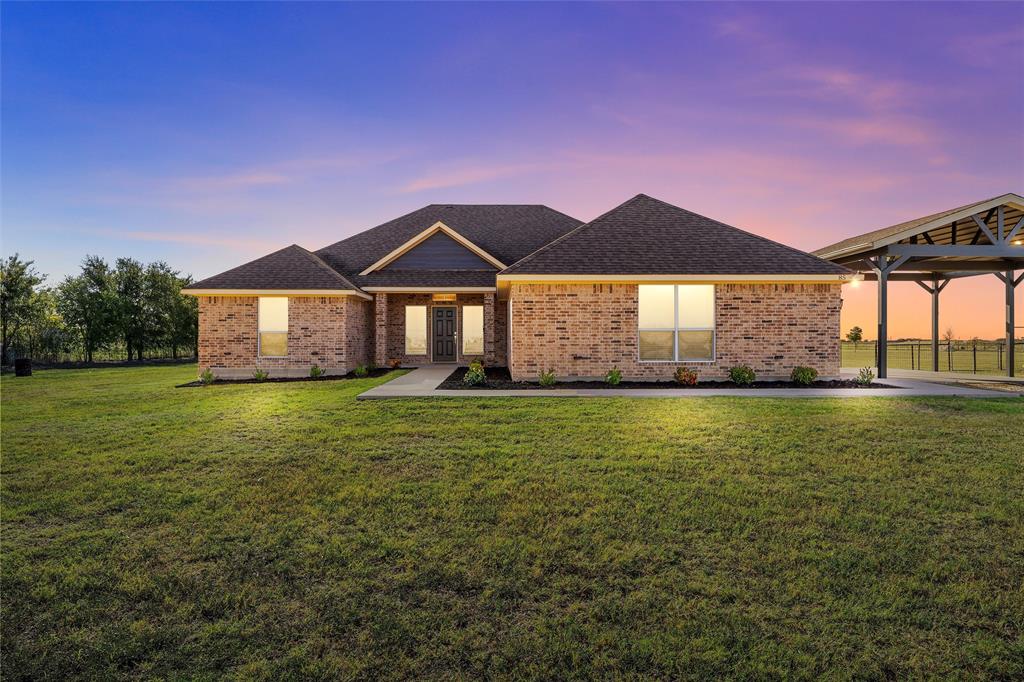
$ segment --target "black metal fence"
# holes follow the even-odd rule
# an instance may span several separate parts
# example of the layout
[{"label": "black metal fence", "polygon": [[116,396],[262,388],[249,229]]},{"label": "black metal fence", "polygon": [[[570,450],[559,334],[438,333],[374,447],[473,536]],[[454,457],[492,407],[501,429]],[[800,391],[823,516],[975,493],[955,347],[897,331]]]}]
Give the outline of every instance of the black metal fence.
[{"label": "black metal fence", "polygon": [[[938,370],[943,371],[988,374],[1006,374],[1007,344],[1002,341],[973,341],[941,341],[938,346]],[[889,368],[932,371],[933,367],[931,341],[907,341],[903,342],[889,342],[887,346],[887,360]],[[842,346],[842,367],[860,367],[877,366],[877,352],[875,342],[853,342],[843,341]],[[1024,341],[1016,341],[1015,346],[1015,375],[1024,376]]]}]

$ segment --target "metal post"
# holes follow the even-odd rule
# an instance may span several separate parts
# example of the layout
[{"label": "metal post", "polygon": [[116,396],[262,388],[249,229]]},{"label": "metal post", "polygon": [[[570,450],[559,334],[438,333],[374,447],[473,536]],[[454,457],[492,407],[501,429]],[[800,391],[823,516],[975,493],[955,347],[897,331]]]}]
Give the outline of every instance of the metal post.
[{"label": "metal post", "polygon": [[939,288],[937,276],[933,275],[932,282],[932,290],[931,294],[932,302],[931,318],[932,324],[932,330],[931,345],[933,362],[932,363],[932,369],[935,373],[939,371],[939,351],[938,347],[939,337]]},{"label": "metal post", "polygon": [[877,362],[878,378],[883,379],[887,377],[887,295],[888,273],[886,267],[880,267],[878,271],[878,320],[877,351],[878,357]]},{"label": "metal post", "polygon": [[1007,372],[1008,377],[1015,377],[1015,331],[1014,308],[1014,269],[1008,269],[1005,274],[1006,320]]}]

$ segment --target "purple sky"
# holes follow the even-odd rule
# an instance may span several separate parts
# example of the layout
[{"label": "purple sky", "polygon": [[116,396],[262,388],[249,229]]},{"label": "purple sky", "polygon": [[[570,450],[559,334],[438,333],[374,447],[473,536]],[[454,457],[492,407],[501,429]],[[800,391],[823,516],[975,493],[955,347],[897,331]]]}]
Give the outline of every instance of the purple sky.
[{"label": "purple sky", "polygon": [[[836,4],[32,4],[2,4],[2,251],[32,257],[53,282],[73,270],[86,253],[162,260],[202,278],[293,242],[314,249],[431,202],[543,203],[588,220],[640,191],[807,250],[847,236],[1024,187],[1024,3]],[[990,277],[952,283],[944,294],[944,320],[961,336],[997,337],[1002,329],[1001,285]],[[895,336],[927,333],[927,294],[909,284],[895,287],[892,329]],[[847,290],[843,324],[874,328],[873,285]]]}]

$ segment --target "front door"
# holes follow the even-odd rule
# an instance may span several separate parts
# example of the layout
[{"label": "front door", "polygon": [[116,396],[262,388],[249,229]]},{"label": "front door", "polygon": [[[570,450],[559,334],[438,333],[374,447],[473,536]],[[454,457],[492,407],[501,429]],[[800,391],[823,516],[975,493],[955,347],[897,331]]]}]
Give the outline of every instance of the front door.
[{"label": "front door", "polygon": [[446,307],[433,307],[433,362],[456,362],[456,307]]}]

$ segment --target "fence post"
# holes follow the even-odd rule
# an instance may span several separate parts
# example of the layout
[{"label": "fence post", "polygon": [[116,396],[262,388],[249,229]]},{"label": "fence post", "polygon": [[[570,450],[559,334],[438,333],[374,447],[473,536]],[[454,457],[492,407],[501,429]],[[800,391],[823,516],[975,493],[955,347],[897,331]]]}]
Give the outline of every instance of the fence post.
[{"label": "fence post", "polygon": [[947,341],[947,371],[952,371],[952,341]]},{"label": "fence post", "polygon": [[977,346],[976,348],[977,341],[973,339],[972,343],[972,347],[973,365],[972,373],[977,374]]}]

